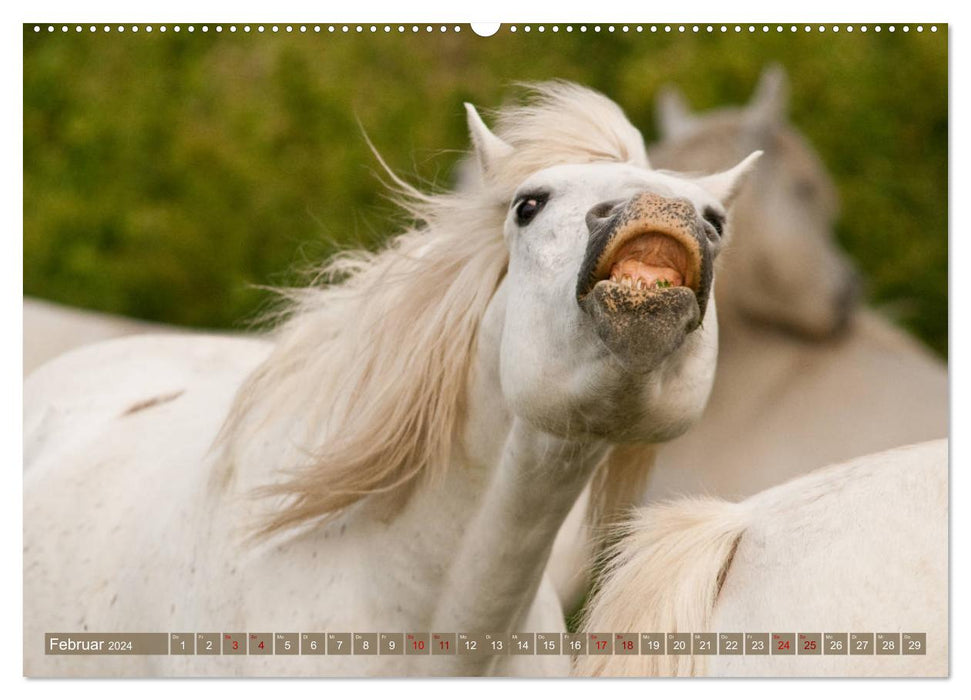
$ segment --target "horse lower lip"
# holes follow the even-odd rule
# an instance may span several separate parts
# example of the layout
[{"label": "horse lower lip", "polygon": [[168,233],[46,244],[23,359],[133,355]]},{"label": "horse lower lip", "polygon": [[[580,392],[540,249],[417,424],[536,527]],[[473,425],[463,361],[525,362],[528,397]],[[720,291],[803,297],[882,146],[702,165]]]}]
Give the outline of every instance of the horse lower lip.
[{"label": "horse lower lip", "polygon": [[632,371],[647,371],[680,346],[687,334],[696,330],[703,315],[703,301],[690,288],[682,287],[637,290],[627,288],[607,280],[601,280],[578,303],[589,320],[590,328],[621,363]]},{"label": "horse lower lip", "polygon": [[590,289],[590,293],[602,285],[609,285],[613,294],[620,294],[627,298],[625,307],[632,308],[651,297],[655,297],[678,290],[686,290],[697,296],[693,290],[683,285],[672,285],[661,283],[647,284],[642,280],[634,280],[630,278],[618,279],[600,280]]}]

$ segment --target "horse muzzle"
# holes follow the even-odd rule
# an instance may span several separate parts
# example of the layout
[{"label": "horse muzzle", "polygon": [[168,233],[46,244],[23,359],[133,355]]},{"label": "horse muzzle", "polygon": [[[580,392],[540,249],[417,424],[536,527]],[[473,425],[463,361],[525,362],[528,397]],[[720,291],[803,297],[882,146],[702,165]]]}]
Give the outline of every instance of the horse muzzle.
[{"label": "horse muzzle", "polygon": [[649,370],[679,346],[687,335],[700,325],[706,310],[713,278],[714,250],[701,218],[690,201],[644,192],[627,201],[604,202],[588,211],[586,221],[590,236],[575,291],[578,304],[592,319],[597,333],[611,351],[623,361],[640,370]]}]

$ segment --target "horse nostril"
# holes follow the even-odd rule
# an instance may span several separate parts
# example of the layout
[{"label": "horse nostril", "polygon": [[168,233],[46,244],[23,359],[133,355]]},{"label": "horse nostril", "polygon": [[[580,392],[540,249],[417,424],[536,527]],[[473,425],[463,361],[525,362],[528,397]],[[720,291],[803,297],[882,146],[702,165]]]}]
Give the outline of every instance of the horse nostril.
[{"label": "horse nostril", "polygon": [[608,220],[617,208],[624,203],[623,200],[614,200],[612,201],[602,202],[595,205],[587,212],[585,219],[588,230],[592,233],[602,226],[606,220]]}]

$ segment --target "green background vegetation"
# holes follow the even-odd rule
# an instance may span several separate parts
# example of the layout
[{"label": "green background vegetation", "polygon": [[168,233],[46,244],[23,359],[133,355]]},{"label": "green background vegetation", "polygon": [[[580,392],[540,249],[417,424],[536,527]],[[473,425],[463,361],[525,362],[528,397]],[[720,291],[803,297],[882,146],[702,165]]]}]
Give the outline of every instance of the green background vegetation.
[{"label": "green background vegetation", "polygon": [[654,139],[653,100],[662,83],[677,83],[697,110],[747,101],[764,64],[779,60],[790,72],[792,121],[810,137],[840,187],[843,209],[838,235],[865,274],[870,302],[884,307],[943,356],[947,349],[947,32],[795,33],[658,33],[517,31],[480,39],[464,26],[460,33],[323,33],[166,32],[36,32],[24,28],[24,293],[82,307],[190,326],[242,327],[269,298],[253,285],[295,283],[307,269],[340,246],[376,245],[395,229],[387,222],[392,211],[375,176],[378,168],[361,134],[358,119],[392,167],[416,181],[446,184],[466,139],[462,101],[495,107],[509,96],[514,81],[565,78],[593,86],[619,102],[650,141]]}]

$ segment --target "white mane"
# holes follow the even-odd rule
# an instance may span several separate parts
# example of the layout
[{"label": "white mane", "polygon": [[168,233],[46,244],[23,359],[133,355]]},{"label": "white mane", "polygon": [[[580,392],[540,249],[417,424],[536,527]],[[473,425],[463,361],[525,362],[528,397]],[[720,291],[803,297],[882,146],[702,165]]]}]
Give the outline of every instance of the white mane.
[{"label": "white mane", "polygon": [[358,251],[337,256],[324,267],[317,286],[285,292],[292,304],[286,319],[275,332],[276,349],[240,388],[221,434],[223,484],[232,478],[236,464],[274,428],[300,447],[300,459],[284,458],[275,467],[282,479],[263,488],[261,494],[287,497],[287,503],[262,528],[266,534],[334,514],[372,493],[388,493],[399,506],[418,478],[439,479],[448,467],[456,428],[462,416],[467,376],[481,319],[505,271],[509,257],[501,236],[506,211],[515,187],[530,173],[556,164],[619,161],[648,165],[642,138],[614,103],[596,92],[562,81],[531,86],[527,103],[498,111],[496,133],[514,148],[490,173],[489,184],[479,183],[455,193],[425,194],[390,174],[396,184],[398,202],[413,218],[415,223],[378,252]]},{"label": "white mane", "polygon": [[530,99],[525,105],[502,109],[496,115],[496,134],[514,148],[514,156],[503,164],[501,177],[514,187],[532,173],[558,163],[625,162],[645,168],[649,167],[647,154],[642,135],[629,121],[618,105],[601,94],[569,82],[555,81],[525,87],[530,90]]}]

